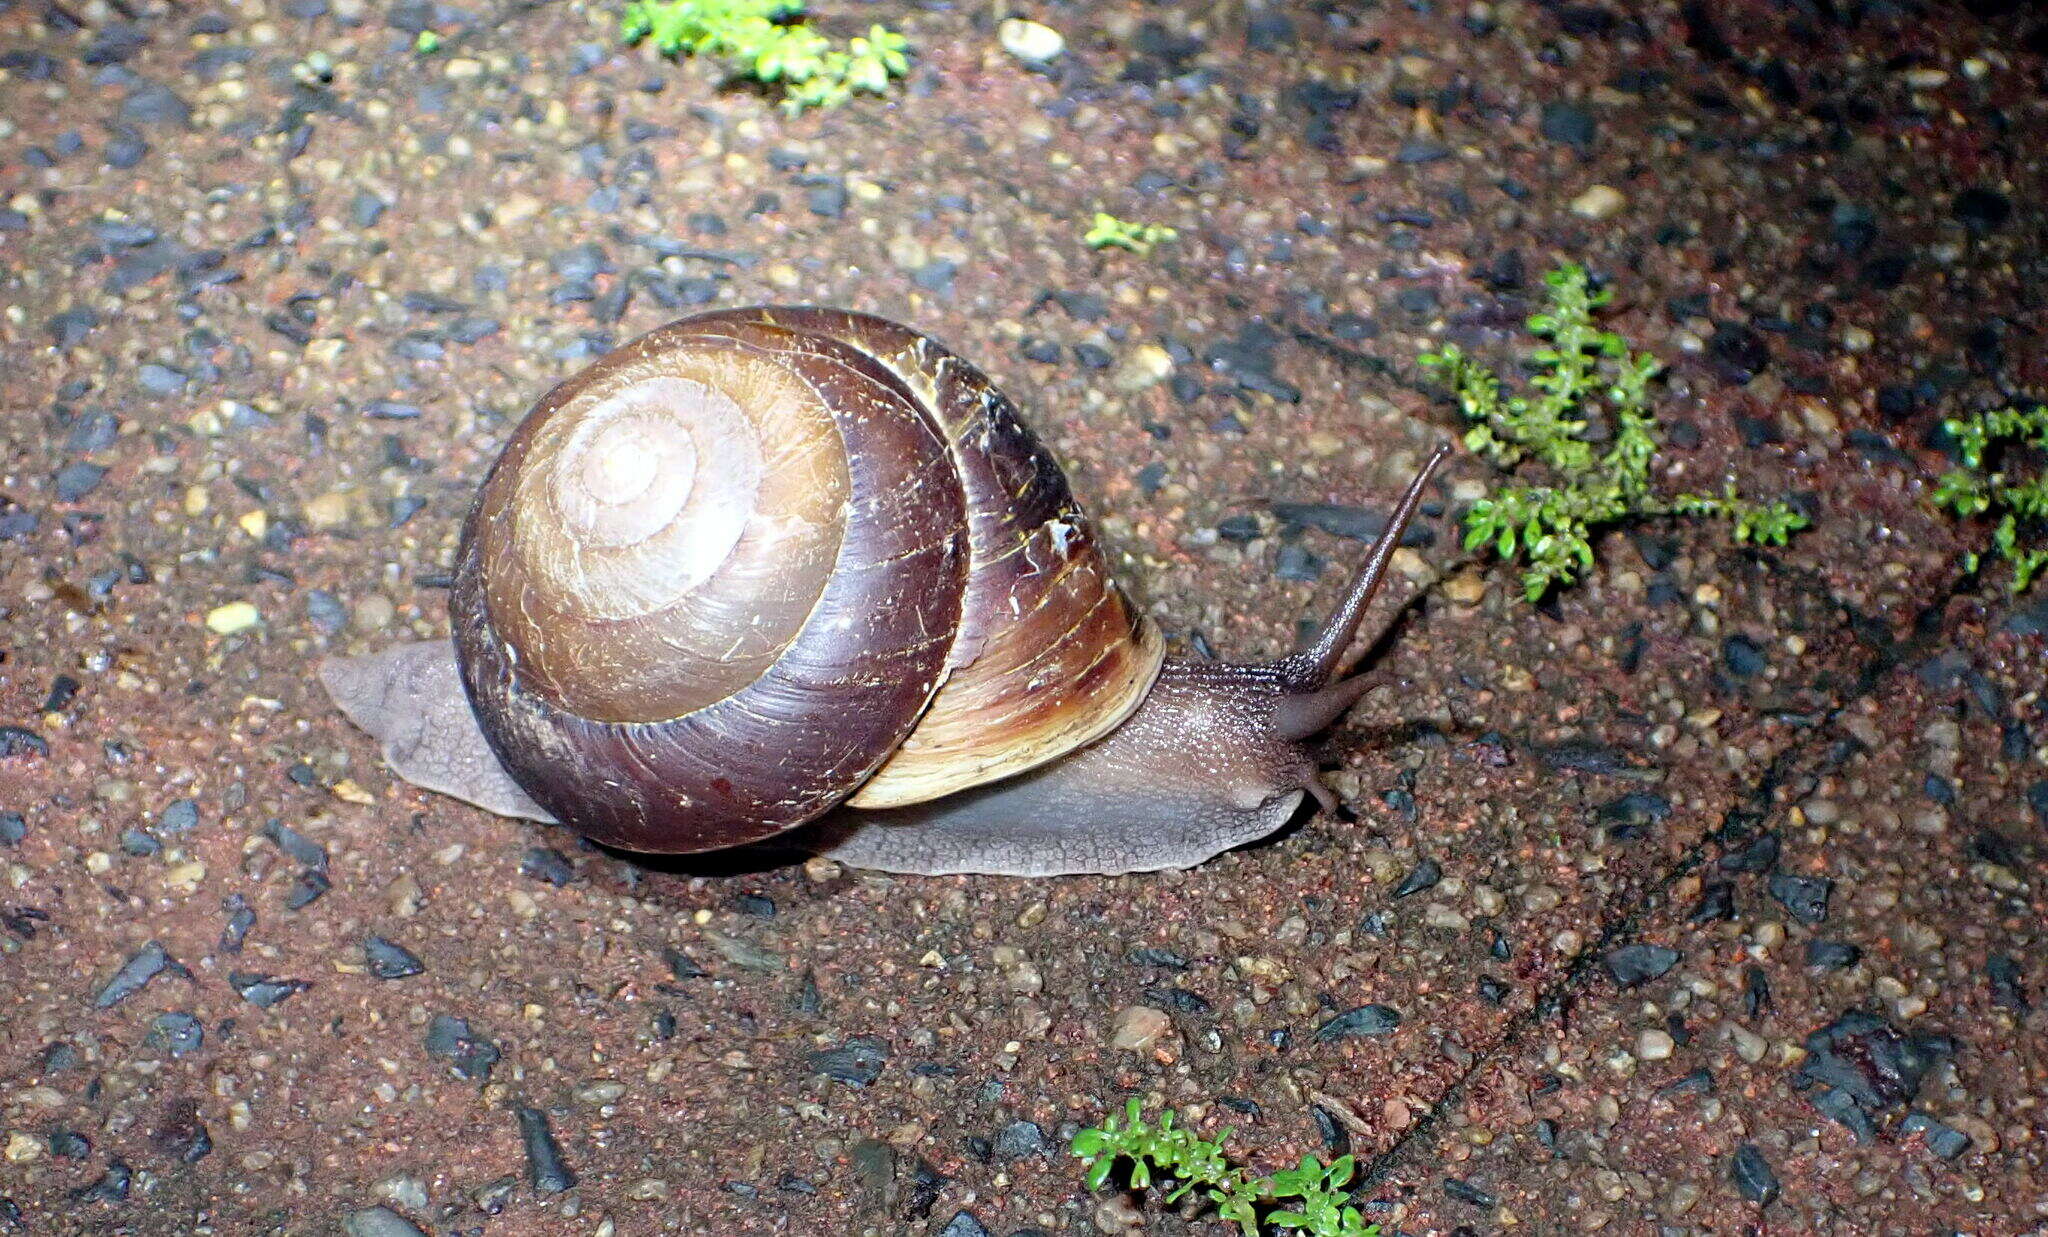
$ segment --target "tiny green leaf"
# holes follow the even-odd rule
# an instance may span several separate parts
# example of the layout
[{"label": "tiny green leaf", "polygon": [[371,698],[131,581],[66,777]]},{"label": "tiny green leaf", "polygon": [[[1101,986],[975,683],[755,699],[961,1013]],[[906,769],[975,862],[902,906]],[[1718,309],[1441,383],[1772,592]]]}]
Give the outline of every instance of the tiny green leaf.
[{"label": "tiny green leaf", "polygon": [[625,43],[651,42],[663,55],[695,54],[720,59],[745,76],[782,87],[784,109],[791,112],[842,104],[856,91],[884,94],[891,80],[908,73],[907,40],[877,24],[843,49],[799,21],[805,5],[789,0],[631,0],[621,17],[620,34]]},{"label": "tiny green leaf", "polygon": [[[1544,341],[1526,353],[1533,372],[1525,392],[1505,393],[1500,377],[1448,344],[1418,359],[1450,388],[1468,422],[1464,444],[1505,471],[1540,470],[1542,483],[1508,485],[1473,504],[1465,516],[1464,546],[1469,550],[1488,545],[1504,560],[1522,562],[1525,596],[1537,601],[1552,587],[1574,581],[1594,566],[1591,530],[1622,521],[1674,514],[1728,518],[1737,540],[1776,545],[1808,521],[1782,504],[1751,505],[1731,492],[1723,499],[1684,494],[1668,501],[1655,498],[1649,472],[1663,440],[1651,404],[1650,385],[1663,366],[1654,356],[1634,354],[1619,334],[1595,326],[1594,311],[1612,300],[1611,288],[1594,289],[1585,268],[1569,263],[1545,275],[1550,305],[1526,319],[1529,332]],[[1611,434],[1599,448],[1587,435],[1596,412],[1604,412]]]},{"label": "tiny green leaf", "polygon": [[[1943,421],[1963,465],[1939,479],[1930,499],[1936,505],[1963,519],[1996,514],[1988,556],[2007,562],[2011,573],[2006,586],[2014,595],[2026,590],[2048,564],[2048,531],[2048,467],[2043,467],[2043,457],[2048,455],[2048,404],[2024,409],[2014,406]],[[1974,550],[1965,556],[1965,570],[1975,573],[1982,566],[1986,553]],[[2031,464],[2036,471],[2030,477],[2019,474],[2021,464]]]},{"label": "tiny green leaf", "polygon": [[1111,1116],[1098,1128],[1079,1132],[1073,1142],[1074,1151],[1088,1163],[1084,1179],[1092,1190],[1107,1184],[1115,1162],[1130,1162],[1129,1183],[1140,1191],[1159,1181],[1170,1205],[1199,1189],[1221,1221],[1235,1225],[1245,1237],[1259,1237],[1264,1228],[1307,1232],[1318,1237],[1377,1237],[1379,1227],[1366,1224],[1341,1189],[1355,1171],[1355,1161],[1347,1155],[1326,1166],[1315,1156],[1305,1154],[1294,1168],[1257,1179],[1227,1162],[1220,1143],[1232,1133],[1228,1129],[1209,1140],[1179,1126],[1172,1110],[1163,1111],[1155,1126],[1145,1123],[1138,1099],[1128,1104],[1124,1126]]}]

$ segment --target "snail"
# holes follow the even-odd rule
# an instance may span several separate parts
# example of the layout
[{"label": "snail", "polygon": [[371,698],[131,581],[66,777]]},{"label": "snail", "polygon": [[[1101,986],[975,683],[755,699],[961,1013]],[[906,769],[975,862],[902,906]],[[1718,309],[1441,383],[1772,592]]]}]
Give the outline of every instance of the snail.
[{"label": "snail", "polygon": [[1327,621],[1300,652],[1263,665],[1167,658],[1161,633],[1114,581],[1060,468],[986,376],[927,336],[879,317],[808,306],[713,311],[677,321],[610,352],[542,397],[490,469],[463,527],[450,594],[452,637],[322,662],[324,686],[402,778],[510,817],[559,821],[601,844],[646,853],[702,852],[789,834],[805,848],[863,867],[909,873],[1106,874],[1188,866],[1279,829],[1308,795],[1335,809],[1306,742],[1362,696],[1366,680],[1336,673],[1444,447],[1421,468]]}]

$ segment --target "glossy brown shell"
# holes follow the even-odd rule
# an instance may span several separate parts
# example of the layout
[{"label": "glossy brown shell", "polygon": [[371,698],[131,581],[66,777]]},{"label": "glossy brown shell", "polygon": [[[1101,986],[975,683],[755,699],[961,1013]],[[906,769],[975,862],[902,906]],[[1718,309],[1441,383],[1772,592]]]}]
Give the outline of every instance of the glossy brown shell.
[{"label": "glossy brown shell", "polygon": [[522,423],[486,480],[464,530],[450,606],[465,686],[501,761],[537,802],[594,839],[642,851],[686,852],[736,845],[799,825],[852,796],[856,807],[920,802],[1034,767],[1108,732],[1136,707],[1159,670],[1161,640],[1112,581],[1059,468],[984,375],[924,335],[876,317],[807,307],[719,311],[682,320],[617,349],[548,393]]}]

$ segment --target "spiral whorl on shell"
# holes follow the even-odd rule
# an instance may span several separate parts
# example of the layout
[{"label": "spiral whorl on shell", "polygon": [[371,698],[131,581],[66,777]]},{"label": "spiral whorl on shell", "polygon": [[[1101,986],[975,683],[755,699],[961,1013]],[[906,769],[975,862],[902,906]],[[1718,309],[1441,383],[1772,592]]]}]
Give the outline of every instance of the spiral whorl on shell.
[{"label": "spiral whorl on shell", "polygon": [[1111,579],[1059,468],[984,375],[925,336],[880,318],[816,308],[723,311],[681,320],[614,351],[548,393],[522,423],[486,481],[464,529],[451,605],[464,685],[502,762],[535,801],[596,840],[645,852],[697,852],[759,839],[806,822],[846,799],[866,808],[919,802],[1026,770],[1109,732],[1141,701],[1161,665],[1161,640]]}]

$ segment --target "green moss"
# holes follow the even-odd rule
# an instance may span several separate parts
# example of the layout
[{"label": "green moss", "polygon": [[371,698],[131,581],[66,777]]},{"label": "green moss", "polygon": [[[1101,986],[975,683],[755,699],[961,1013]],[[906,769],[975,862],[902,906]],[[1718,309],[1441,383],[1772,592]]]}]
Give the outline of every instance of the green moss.
[{"label": "green moss", "polygon": [[[1961,517],[1989,516],[1995,519],[1990,552],[2011,564],[2010,591],[2016,594],[2025,590],[2048,563],[2048,545],[2040,544],[2048,533],[2048,469],[2024,480],[2016,471],[1988,466],[2003,464],[2016,467],[2023,452],[2031,450],[2037,458],[2048,456],[2048,404],[2023,411],[2012,407],[1943,422],[1954,440],[1963,466],[1944,475],[1933,494],[1935,503]],[[1965,562],[1972,573],[1982,566],[1982,553],[1972,552]]]},{"label": "green moss", "polygon": [[1087,1166],[1085,1179],[1092,1190],[1105,1184],[1120,1161],[1129,1165],[1130,1186],[1141,1191],[1157,1181],[1166,1191],[1167,1202],[1179,1202],[1198,1188],[1215,1207],[1219,1218],[1238,1225],[1245,1237],[1258,1237],[1262,1231],[1310,1233],[1320,1237],[1376,1237],[1380,1228],[1366,1223],[1344,1188],[1356,1171],[1354,1158],[1346,1155],[1327,1165],[1312,1156],[1304,1156],[1296,1168],[1256,1179],[1229,1163],[1220,1145],[1233,1133],[1228,1128],[1211,1141],[1175,1126],[1174,1112],[1166,1110],[1155,1126],[1144,1121],[1140,1101],[1132,1099],[1121,1123],[1113,1115],[1099,1128],[1084,1129],[1073,1139],[1072,1150]]},{"label": "green moss", "polygon": [[1155,245],[1176,240],[1178,235],[1175,229],[1161,225],[1127,222],[1105,212],[1095,212],[1089,231],[1083,237],[1085,243],[1096,249],[1116,247],[1141,255],[1148,255]]},{"label": "green moss", "polygon": [[833,107],[848,100],[856,92],[885,93],[891,81],[908,72],[907,44],[903,36],[876,24],[841,48],[800,21],[806,9],[802,0],[631,0],[622,17],[621,38],[630,45],[648,39],[666,56],[699,55],[722,59],[742,75],[783,87],[783,107],[794,113],[809,107]]},{"label": "green moss", "polygon": [[[1449,382],[1469,422],[1465,445],[1504,470],[1540,472],[1542,484],[1508,484],[1474,504],[1465,519],[1465,548],[1491,547],[1501,558],[1522,563],[1524,594],[1533,603],[1555,586],[1573,582],[1593,567],[1592,534],[1602,526],[1651,517],[1702,516],[1729,520],[1737,541],[1779,545],[1810,521],[1782,502],[1760,504],[1743,499],[1731,488],[1718,495],[1684,493],[1660,497],[1651,484],[1651,466],[1664,440],[1651,404],[1653,384],[1662,367],[1656,357],[1633,352],[1619,335],[1597,328],[1594,312],[1610,300],[1611,290],[1592,288],[1584,268],[1568,264],[1546,276],[1550,307],[1528,319],[1528,329],[1547,343],[1528,354],[1536,370],[1528,394],[1506,394],[1497,375],[1451,345],[1419,358]],[[1588,422],[1604,401],[1612,432],[1604,447],[1587,439]]]}]

